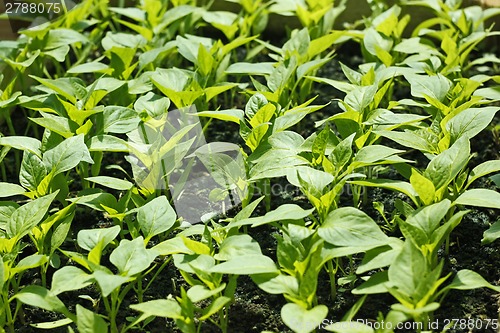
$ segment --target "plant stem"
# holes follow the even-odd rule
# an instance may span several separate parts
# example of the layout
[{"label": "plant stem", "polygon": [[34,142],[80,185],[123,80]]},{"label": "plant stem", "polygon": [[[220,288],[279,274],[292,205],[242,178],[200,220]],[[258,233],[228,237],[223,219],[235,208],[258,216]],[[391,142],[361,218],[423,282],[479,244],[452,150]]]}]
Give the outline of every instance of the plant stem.
[{"label": "plant stem", "polygon": [[335,277],[337,271],[338,266],[338,262],[336,259],[336,265],[337,267],[335,269],[333,266],[332,260],[329,260],[327,263],[327,268],[329,276],[331,293],[331,298],[333,302],[336,298],[337,292]]}]

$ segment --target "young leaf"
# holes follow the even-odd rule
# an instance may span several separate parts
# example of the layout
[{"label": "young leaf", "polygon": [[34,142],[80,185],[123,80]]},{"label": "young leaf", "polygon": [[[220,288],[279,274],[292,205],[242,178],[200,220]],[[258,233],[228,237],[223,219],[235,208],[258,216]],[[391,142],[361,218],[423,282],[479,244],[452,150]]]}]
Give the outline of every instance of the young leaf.
[{"label": "young leaf", "polygon": [[252,96],[247,103],[245,107],[245,115],[250,119],[252,119],[259,110],[263,107],[268,104],[267,100],[262,94],[258,93]]},{"label": "young leaf", "polygon": [[107,324],[103,318],[97,314],[85,308],[78,304],[77,303],[76,310],[77,324],[78,332],[83,333],[108,333]]},{"label": "young leaf", "polygon": [[248,235],[244,234],[242,235],[236,235],[230,236],[223,241],[220,246],[219,251],[214,257],[216,260],[223,261],[230,260],[234,258],[241,258],[247,255],[258,255],[262,254],[260,246],[258,242]]},{"label": "young leaf", "polygon": [[111,254],[109,259],[119,270],[120,273],[127,276],[132,276],[141,272],[148,268],[155,258],[157,254],[154,251],[146,249],[144,245],[144,240],[141,236],[131,241],[125,239],[121,240],[119,245]]},{"label": "young leaf", "polygon": [[98,270],[93,273],[95,279],[101,290],[103,296],[106,297],[110,295],[114,290],[118,288],[123,284],[130,281],[132,278],[126,276],[116,275],[112,274],[109,270]]},{"label": "young leaf", "polygon": [[45,288],[40,286],[35,285],[31,285],[24,288],[12,297],[17,299],[21,302],[28,305],[37,307],[49,311],[53,311],[57,312],[62,313],[70,317],[75,317],[70,314],[68,310],[62,301],[55,295]]},{"label": "young leaf", "polygon": [[481,108],[473,108],[462,111],[451,119],[446,125],[446,130],[450,133],[452,141],[453,142],[464,136],[470,139],[478,134],[488,126],[499,109],[498,107],[483,107]]},{"label": "young leaf", "polygon": [[47,262],[49,258],[45,255],[37,254],[33,254],[22,259],[10,270],[11,274],[15,274],[20,273],[32,268],[38,267]]},{"label": "young leaf", "polygon": [[42,182],[47,175],[47,171],[45,167],[41,158],[31,152],[25,151],[23,155],[23,158],[19,175],[19,180],[21,185],[28,189],[32,191],[36,191],[38,187]]},{"label": "young leaf", "polygon": [[90,252],[98,243],[102,242],[104,247],[111,242],[117,237],[120,232],[120,226],[112,226],[114,227],[96,229],[82,230],[78,233],[77,238],[77,242],[80,247]]},{"label": "young leaf", "polygon": [[65,266],[55,272],[52,279],[51,292],[52,294],[57,295],[63,292],[81,289],[91,284],[92,282],[92,275],[88,274],[79,268],[74,266]]},{"label": "young leaf", "polygon": [[126,180],[116,178],[107,176],[97,176],[95,177],[89,177],[85,178],[85,179],[100,185],[113,189],[122,191],[126,191],[132,188],[133,184]]},{"label": "young leaf", "polygon": [[459,196],[454,203],[457,204],[474,206],[500,209],[500,193],[492,190],[486,189],[472,189],[466,191]]},{"label": "young leaf", "polygon": [[210,270],[211,273],[233,274],[242,275],[262,274],[267,273],[278,273],[279,271],[272,259],[268,257],[261,254],[251,254],[240,257],[234,257],[229,260],[214,266]]},{"label": "young leaf", "polygon": [[8,197],[23,194],[27,191],[22,187],[16,184],[7,183],[3,182],[0,182],[0,198]]},{"label": "young leaf", "polygon": [[428,179],[420,174],[419,172],[412,168],[412,174],[410,178],[410,182],[412,186],[418,194],[420,198],[425,205],[429,205],[434,202],[435,196],[435,188],[432,182]]},{"label": "young leaf", "polygon": [[500,160],[491,160],[483,163],[477,166],[470,172],[466,187],[469,187],[473,182],[479,178],[489,174],[492,173],[500,171]]},{"label": "young leaf", "polygon": [[25,151],[27,151],[41,158],[41,143],[38,139],[29,137],[19,136],[9,136],[7,137],[0,137],[0,145],[6,146]]},{"label": "young leaf", "polygon": [[19,239],[30,232],[41,221],[58,192],[53,193],[32,201],[18,208],[12,215],[6,226],[6,231],[9,238],[17,237]]},{"label": "young leaf", "polygon": [[53,170],[55,175],[69,170],[77,166],[82,161],[93,164],[93,162],[88,149],[84,142],[84,138],[83,135],[78,135],[67,139],[53,148],[45,152],[42,160],[48,171],[49,170]]},{"label": "young leaf", "polygon": [[143,316],[150,317],[152,316],[157,317],[163,317],[175,319],[183,319],[181,306],[173,299],[158,299],[142,303],[130,305],[130,308],[143,313]]},{"label": "young leaf", "polygon": [[408,296],[414,295],[422,279],[427,272],[426,259],[421,252],[411,241],[406,241],[402,250],[388,269],[389,282],[392,286],[397,288],[398,291]]},{"label": "young leaf", "polygon": [[161,196],[156,198],[145,205],[139,208],[137,215],[137,219],[140,228],[147,242],[152,237],[168,230],[173,226],[176,220],[176,213],[165,196]]},{"label": "young leaf", "polygon": [[199,319],[200,321],[205,320],[206,320],[213,315],[217,313],[225,306],[231,302],[233,300],[229,297],[225,296],[220,296],[210,303],[210,305],[202,311],[202,315]]},{"label": "young leaf", "polygon": [[103,122],[102,124],[104,133],[126,133],[130,132],[138,127],[140,120],[139,116],[137,112],[131,109],[125,107],[119,106],[106,106],[102,114],[103,116]]},{"label": "young leaf", "polygon": [[444,76],[440,74],[430,76],[413,74],[407,74],[403,76],[405,76],[406,80],[410,83],[411,89],[411,95],[415,97],[424,98],[429,97],[434,99],[440,102],[443,102],[446,96],[452,85],[451,81]]},{"label": "young leaf", "polygon": [[300,305],[292,303],[287,303],[282,307],[281,312],[281,316],[284,323],[291,329],[296,333],[308,333],[314,331],[323,321],[326,317],[328,312],[328,308],[324,305],[318,305],[313,308],[309,310],[305,308]]},{"label": "young leaf", "polygon": [[467,290],[479,288],[488,288],[500,293],[500,286],[495,286],[486,281],[482,276],[475,272],[470,270],[463,269],[458,272],[453,280],[445,289],[450,289]]},{"label": "young leaf", "polygon": [[389,238],[385,235],[374,221],[367,215],[363,212],[353,207],[342,207],[331,212],[326,218],[322,225],[318,229],[318,235],[327,242],[338,247],[343,247],[356,248],[357,252],[362,252],[370,249],[388,244]]},{"label": "young leaf", "polygon": [[458,174],[461,170],[465,168],[470,157],[470,144],[467,137],[460,137],[451,147],[432,159],[432,160],[428,165],[423,175],[432,181],[437,192],[443,187],[448,185]]},{"label": "young leaf", "polygon": [[497,239],[500,238],[500,220],[491,225],[491,227],[483,233],[483,238],[480,242],[484,245],[489,244],[493,242]]}]

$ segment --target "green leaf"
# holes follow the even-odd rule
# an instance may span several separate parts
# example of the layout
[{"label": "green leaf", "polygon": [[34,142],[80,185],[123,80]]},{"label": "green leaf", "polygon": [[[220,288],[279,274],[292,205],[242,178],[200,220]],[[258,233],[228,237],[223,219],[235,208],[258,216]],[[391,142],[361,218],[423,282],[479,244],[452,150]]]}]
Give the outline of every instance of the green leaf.
[{"label": "green leaf", "polygon": [[259,110],[263,107],[268,104],[268,102],[266,98],[262,94],[258,93],[256,93],[250,98],[245,107],[245,115],[250,119],[252,119]]},{"label": "green leaf", "polygon": [[251,225],[254,227],[278,221],[293,220],[300,220],[306,217],[313,212],[314,209],[305,210],[299,206],[294,204],[285,204],[280,206],[276,209],[267,213],[263,216],[256,217],[243,219],[235,222],[230,223],[228,227],[235,227],[245,225]]},{"label": "green leaf", "polygon": [[75,74],[90,73],[103,73],[110,74],[112,73],[112,69],[110,66],[97,61],[91,61],[93,62],[89,62],[82,64],[81,64],[74,66],[67,70],[67,73]]},{"label": "green leaf", "polygon": [[71,44],[78,43],[88,43],[89,41],[86,37],[77,31],[72,29],[60,28],[55,29],[50,29],[48,33],[48,37],[45,42],[45,49],[47,50],[61,47],[62,46],[67,46]]},{"label": "green leaf", "polygon": [[418,205],[417,196],[419,196],[411,184],[407,182],[389,179],[367,179],[369,180],[352,181],[348,182],[350,183],[363,186],[378,187],[391,190],[400,192],[408,196],[414,203]]},{"label": "green leaf", "polygon": [[396,287],[398,291],[403,293],[408,296],[414,295],[420,282],[427,273],[426,259],[421,252],[411,241],[406,241],[401,252],[399,254],[395,259],[388,271],[389,281],[392,286]]},{"label": "green leaf", "polygon": [[159,255],[164,256],[183,253],[184,254],[194,254],[185,244],[181,237],[173,237],[162,242],[154,246],[152,249],[154,251]]},{"label": "green leaf", "polygon": [[83,82],[80,78],[66,77],[60,78],[53,80],[49,79],[45,79],[30,75],[30,77],[36,80],[41,83],[44,87],[48,88],[50,92],[54,92],[64,97],[73,104],[77,104],[77,99],[76,97],[77,93],[75,89],[76,85],[83,86]]},{"label": "green leaf", "polygon": [[359,253],[370,249],[388,244],[389,238],[385,235],[374,221],[367,215],[358,209],[351,207],[343,207],[333,211],[328,215],[323,223],[318,229],[318,235],[327,242],[338,247],[356,247]]},{"label": "green leaf", "polygon": [[359,286],[353,289],[352,293],[356,295],[359,294],[363,295],[370,294],[379,294],[388,292],[387,286],[388,278],[388,274],[387,270],[383,271],[380,271],[372,275],[363,283]]},{"label": "green leaf", "polygon": [[101,42],[102,45],[105,50],[109,50],[113,48],[113,47],[118,48],[124,48],[135,49],[141,47],[147,43],[146,39],[140,35],[127,33],[115,32],[108,31],[104,37]]},{"label": "green leaf", "polygon": [[412,173],[410,178],[410,182],[412,186],[418,194],[419,197],[425,205],[429,205],[434,202],[435,196],[435,188],[432,182],[427,178],[423,176],[415,169],[412,168]]},{"label": "green leaf", "polygon": [[[270,143],[273,148],[279,149],[290,150],[294,155],[302,150],[301,146],[305,141],[303,137],[299,134],[293,131],[284,131],[280,132],[273,133],[268,139],[269,144]],[[270,154],[274,156],[275,152],[272,152]]]},{"label": "green leaf", "polygon": [[218,297],[218,298],[211,302],[209,306],[202,311],[202,316],[198,319],[201,321],[206,320],[212,316],[213,315],[217,313],[225,306],[231,302],[233,300],[229,297],[223,296]]},{"label": "green leaf", "polygon": [[213,118],[225,121],[233,122],[238,124],[241,122],[240,121],[244,120],[244,113],[242,110],[236,109],[227,109],[229,110],[207,111],[198,112],[196,116],[202,117],[206,117]]},{"label": "green leaf", "polygon": [[281,316],[284,323],[291,329],[296,333],[308,333],[316,330],[317,327],[319,327],[328,314],[328,308],[324,305],[318,305],[313,308],[309,310],[297,304],[291,303],[287,303],[282,307],[281,312]]},{"label": "green leaf", "polygon": [[93,163],[93,162],[88,149],[84,142],[84,135],[79,135],[67,139],[53,148],[44,153],[42,161],[48,170],[53,170],[54,175],[67,171],[77,166],[81,162]]},{"label": "green leaf", "polygon": [[500,209],[500,193],[492,190],[486,189],[472,189],[464,192],[456,199],[455,204],[467,205],[472,206]]},{"label": "green leaf", "polygon": [[69,318],[66,318],[62,319],[49,322],[39,323],[33,323],[29,325],[31,326],[38,329],[44,329],[46,330],[53,329],[71,324],[72,322],[73,324],[73,320]]},{"label": "green leaf", "polygon": [[371,54],[375,56],[377,55],[377,47],[388,52],[392,49],[393,41],[390,39],[385,37],[378,33],[375,29],[370,27],[370,28],[366,29],[363,40],[363,44],[367,51]]},{"label": "green leaf", "polygon": [[145,205],[139,208],[137,215],[137,221],[146,241],[150,239],[154,236],[169,230],[175,223],[176,219],[176,213],[165,196],[161,196],[154,199]]},{"label": "green leaf", "polygon": [[267,293],[272,294],[287,294],[291,295],[299,293],[299,283],[296,277],[288,275],[280,274],[279,275],[273,274],[259,274],[251,276],[252,280],[263,290]]},{"label": "green leaf", "polygon": [[434,153],[436,149],[434,147],[430,142],[423,137],[411,131],[397,132],[399,131],[375,131],[372,133],[385,137],[394,141],[406,147],[407,147],[419,150],[423,152]]},{"label": "green leaf", "polygon": [[26,188],[32,191],[36,191],[38,187],[42,182],[47,175],[47,171],[45,167],[41,158],[34,154],[27,151],[24,151],[23,158],[19,175],[19,180],[21,185]]},{"label": "green leaf", "polygon": [[54,294],[45,288],[40,286],[35,285],[31,285],[24,288],[12,297],[17,299],[21,302],[25,304],[43,309],[49,311],[53,311],[65,314],[69,312],[62,301]]},{"label": "green leaf", "polygon": [[77,304],[76,308],[77,322],[78,333],[107,333],[108,331],[107,324],[105,320],[100,316],[92,311],[85,308],[78,304]]},{"label": "green leaf", "polygon": [[120,232],[120,227],[119,225],[108,228],[104,228],[84,230],[79,231],[77,237],[77,242],[80,247],[90,252],[94,247],[101,242],[103,243],[103,248],[117,237]]},{"label": "green leaf", "polygon": [[146,249],[144,245],[144,240],[141,236],[130,241],[126,239],[122,239],[119,245],[111,254],[109,259],[119,270],[120,273],[128,276],[132,276],[141,272],[147,269],[155,259],[157,254],[154,251]]},{"label": "green leaf", "polygon": [[221,286],[218,287],[212,290],[203,285],[195,285],[190,288],[187,292],[187,295],[191,301],[191,302],[196,303],[200,302],[201,301],[212,297],[218,294],[223,291],[226,287],[226,283],[222,283]]},{"label": "green leaf", "polygon": [[233,235],[228,237],[222,242],[220,246],[219,251],[214,257],[216,260],[223,261],[239,258],[241,258],[247,255],[258,255],[262,254],[259,243],[250,236],[245,234],[241,235]]},{"label": "green leaf", "polygon": [[90,140],[89,145],[89,151],[115,152],[129,152],[128,143],[122,139],[115,136],[109,135],[104,134],[104,135],[93,136]]},{"label": "green leaf", "polygon": [[117,205],[118,205],[116,199],[112,194],[104,192],[95,192],[97,193],[85,194],[75,198],[66,199],[71,202],[75,202],[77,204],[86,206],[99,211],[105,211],[104,206],[116,209]]},{"label": "green leaf", "polygon": [[451,147],[432,159],[428,165],[423,175],[432,181],[437,192],[443,187],[446,186],[453,181],[460,171],[466,167],[470,157],[470,144],[468,138],[464,137],[460,137]]},{"label": "green leaf", "polygon": [[334,149],[331,154],[330,157],[334,165],[338,171],[342,170],[344,166],[348,163],[351,158],[353,152],[352,149],[352,144],[356,133],[353,133],[348,137],[340,142]]},{"label": "green leaf", "polygon": [[89,285],[93,282],[93,277],[79,268],[74,266],[64,266],[58,270],[53,274],[51,288],[51,293],[55,295],[68,291],[76,290],[81,289]]},{"label": "green leaf", "polygon": [[497,239],[500,238],[500,220],[496,222],[490,227],[490,228],[483,233],[483,238],[480,242],[484,245],[489,244],[493,242]]},{"label": "green leaf", "polygon": [[98,176],[94,177],[90,177],[84,178],[87,180],[106,187],[117,190],[125,191],[131,189],[133,186],[133,184],[126,180],[120,179],[114,177],[104,176]]},{"label": "green leaf", "polygon": [[[430,239],[432,234],[440,225],[441,220],[445,217],[449,210],[451,206],[451,202],[447,199],[429,206],[426,206],[413,212],[412,215],[407,218],[406,222],[411,225],[416,227],[423,231],[427,236],[430,241]],[[422,243],[417,245],[423,245]]]},{"label": "green leaf", "polygon": [[473,168],[469,175],[469,177],[467,181],[467,187],[473,183],[473,182],[479,178],[489,174],[492,173],[500,171],[500,160],[492,160],[481,163],[477,167]]},{"label": "green leaf", "polygon": [[40,223],[58,192],[53,193],[32,201],[20,207],[13,213],[6,227],[7,236],[10,238],[16,237],[19,239],[30,232],[34,227]]},{"label": "green leaf", "polygon": [[15,267],[11,268],[10,272],[13,276],[13,274],[21,273],[29,269],[35,268],[40,266],[47,262],[49,258],[45,255],[39,254],[34,254],[29,256],[28,256],[20,260]]},{"label": "green leaf", "polygon": [[138,113],[133,110],[132,109],[120,106],[105,106],[103,113],[103,129],[105,133],[126,133],[130,132],[138,127],[140,120]]},{"label": "green leaf", "polygon": [[266,256],[259,254],[252,254],[232,258],[232,259],[214,266],[209,270],[212,273],[232,274],[243,275],[247,275],[269,273],[278,273],[279,271],[272,259]]},{"label": "green leaf", "polygon": [[274,69],[274,63],[270,62],[246,63],[248,62],[239,62],[231,64],[226,70],[225,73],[235,75],[270,75]]},{"label": "green leaf", "polygon": [[316,197],[320,197],[325,187],[334,181],[334,176],[326,172],[319,170],[317,170],[307,166],[298,166],[288,172],[287,177],[288,181],[293,185],[303,188],[310,193]]},{"label": "green leaf", "polygon": [[366,252],[361,263],[356,270],[356,274],[360,274],[383,267],[388,266],[392,263],[401,250],[403,243],[404,242],[396,238],[390,238],[390,242],[389,246],[386,246],[375,248]]},{"label": "green leaf", "polygon": [[132,279],[130,277],[122,276],[113,274],[107,270],[98,270],[93,273],[93,275],[99,286],[101,290],[103,296],[105,297],[109,296],[112,292],[118,288],[123,284],[128,282]]},{"label": "green leaf", "polygon": [[39,157],[41,157],[41,143],[38,139],[30,137],[20,136],[10,136],[6,137],[0,137],[0,145],[6,146],[25,151],[29,151]]},{"label": "green leaf", "polygon": [[450,133],[452,141],[453,142],[463,136],[464,136],[470,139],[478,134],[488,126],[499,109],[498,107],[484,107],[480,108],[473,108],[464,110],[450,120],[446,125],[446,130]]},{"label": "green leaf", "polygon": [[78,124],[67,118],[53,115],[45,112],[39,112],[44,117],[40,118],[29,118],[30,120],[39,125],[66,138],[72,137],[79,127]]},{"label": "green leaf", "polygon": [[173,299],[158,299],[142,303],[130,305],[130,308],[136,311],[142,312],[144,316],[151,317],[151,316],[158,317],[163,317],[175,319],[183,319],[181,306]]},{"label": "green leaf", "polygon": [[16,184],[7,183],[3,182],[0,182],[0,198],[8,197],[23,194],[27,191],[22,187]]},{"label": "green leaf", "polygon": [[134,104],[134,108],[137,113],[147,112],[148,115],[153,118],[159,117],[167,113],[170,105],[170,101],[168,98],[155,94],[149,91],[147,94],[138,98]]},{"label": "green leaf", "polygon": [[205,76],[209,75],[212,71],[214,66],[215,60],[208,50],[206,49],[204,45],[200,43],[199,45],[197,57],[197,64],[199,68],[201,74]]},{"label": "green leaf", "polygon": [[500,286],[495,286],[486,281],[481,275],[475,272],[470,270],[465,269],[458,272],[453,280],[450,284],[446,286],[446,290],[447,289],[470,290],[480,288],[488,288],[500,293]]},{"label": "green leaf", "polygon": [[378,88],[377,85],[373,85],[369,86],[356,86],[352,91],[348,92],[344,100],[345,103],[358,112],[362,112],[366,108],[372,103]]},{"label": "green leaf", "polygon": [[411,95],[415,97],[425,98],[430,97],[435,99],[441,102],[443,102],[448,92],[452,86],[451,81],[444,76],[440,74],[429,76],[425,75],[409,74],[405,75],[406,80],[410,83],[411,89]]},{"label": "green leaf", "polygon": [[381,145],[370,145],[372,146],[367,146],[360,149],[356,155],[354,159],[351,167],[355,168],[359,166],[368,165],[381,161],[383,161],[392,156],[400,153],[405,152],[404,151],[388,147]]}]

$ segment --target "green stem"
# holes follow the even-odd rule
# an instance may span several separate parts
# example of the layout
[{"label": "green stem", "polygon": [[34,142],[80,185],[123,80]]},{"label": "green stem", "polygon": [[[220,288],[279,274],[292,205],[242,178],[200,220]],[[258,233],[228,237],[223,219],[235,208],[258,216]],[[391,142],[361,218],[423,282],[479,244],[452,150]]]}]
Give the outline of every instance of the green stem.
[{"label": "green stem", "polygon": [[329,276],[331,293],[331,298],[333,302],[336,298],[337,292],[335,277],[337,270],[338,265],[338,261],[336,261],[337,267],[335,268],[334,269],[332,260],[329,260],[327,263],[327,267]]},{"label": "green stem", "polygon": [[14,322],[12,314],[10,307],[10,304],[8,294],[4,289],[2,293],[3,302],[3,306],[6,314],[7,320],[7,327],[9,328],[9,332],[14,333],[14,325],[13,327]]}]

